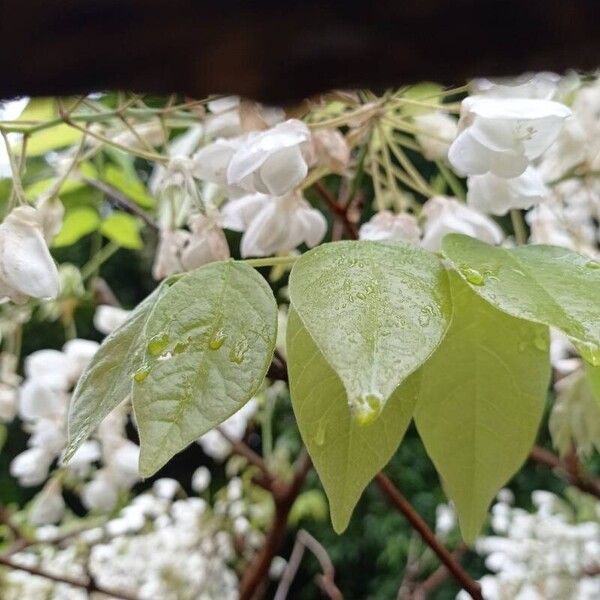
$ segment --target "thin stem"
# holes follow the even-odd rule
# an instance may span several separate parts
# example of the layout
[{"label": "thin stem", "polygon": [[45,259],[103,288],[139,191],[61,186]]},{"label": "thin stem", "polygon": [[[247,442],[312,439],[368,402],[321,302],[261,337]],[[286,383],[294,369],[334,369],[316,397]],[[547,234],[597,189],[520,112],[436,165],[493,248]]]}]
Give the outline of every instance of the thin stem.
[{"label": "thin stem", "polygon": [[320,180],[314,183],[313,187],[323,200],[334,217],[342,223],[348,234],[351,239],[358,239],[358,230],[355,224],[350,221],[345,208],[341,206]]},{"label": "thin stem", "polygon": [[272,257],[249,259],[243,259],[239,262],[243,262],[252,267],[256,268],[283,265],[292,264],[298,260],[299,256],[276,256]]},{"label": "thin stem", "polygon": [[457,176],[440,160],[436,161],[436,165],[439,171],[450,189],[456,197],[464,201],[466,198],[465,191],[461,184],[461,183]]},{"label": "thin stem", "polygon": [[119,250],[119,246],[112,242],[110,242],[103,247],[81,268],[81,276],[84,281],[96,273],[103,264]]},{"label": "thin stem", "polygon": [[511,209],[510,213],[513,230],[515,235],[515,239],[518,245],[523,245],[527,243],[527,231],[523,216],[521,211],[517,209]]},{"label": "thin stem", "polygon": [[459,585],[476,600],[483,600],[479,584],[471,578],[456,559],[438,540],[427,524],[386,475],[381,472],[375,476],[375,481],[381,490],[395,507],[404,515],[411,525],[421,536],[427,545],[433,550],[440,560],[448,569]]}]

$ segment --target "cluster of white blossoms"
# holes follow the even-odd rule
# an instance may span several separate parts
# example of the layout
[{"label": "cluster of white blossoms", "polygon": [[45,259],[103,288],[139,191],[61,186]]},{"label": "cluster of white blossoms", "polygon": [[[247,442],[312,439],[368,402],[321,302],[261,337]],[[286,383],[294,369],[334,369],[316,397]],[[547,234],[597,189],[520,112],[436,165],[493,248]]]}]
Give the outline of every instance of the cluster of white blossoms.
[{"label": "cluster of white blossoms", "polygon": [[[219,505],[220,511],[213,510],[204,498],[197,496],[186,497],[176,480],[165,479],[156,481],[152,490],[139,495],[114,518],[99,526],[93,526],[57,545],[49,543],[64,536],[64,531],[54,526],[39,527],[36,533],[39,544],[11,556],[15,563],[37,568],[60,577],[69,577],[85,580],[89,573],[99,587],[135,596],[141,600],[215,600],[235,600],[238,596],[239,580],[234,568],[240,552],[234,547],[247,545],[253,549],[263,543],[263,536],[248,524],[242,529],[229,514],[244,512],[235,504],[241,502],[239,494],[226,490]],[[86,590],[16,570],[11,570],[2,575],[2,597],[6,600],[37,599],[83,600],[89,596]],[[204,479],[195,490],[202,495],[211,478],[195,476],[195,480]],[[232,479],[229,485],[239,487],[239,479]]]},{"label": "cluster of white blossoms", "polygon": [[[600,597],[600,506],[597,502],[578,512],[566,501],[549,492],[540,490],[533,492],[532,499],[535,510],[531,512],[512,506],[512,492],[503,489],[492,509],[491,526],[495,535],[479,538],[476,543],[476,551],[485,557],[485,565],[493,574],[484,576],[480,581],[485,600],[546,600],[550,599],[573,600],[592,600]],[[456,598],[465,600],[471,596],[462,590]]]}]

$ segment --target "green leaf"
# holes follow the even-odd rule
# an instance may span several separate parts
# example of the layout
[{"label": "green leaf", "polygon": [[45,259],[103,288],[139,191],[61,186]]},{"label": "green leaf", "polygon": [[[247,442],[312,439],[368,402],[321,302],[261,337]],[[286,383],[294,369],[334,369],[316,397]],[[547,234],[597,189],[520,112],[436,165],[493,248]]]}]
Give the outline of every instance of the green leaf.
[{"label": "green leaf", "polygon": [[524,246],[512,249],[493,247],[464,235],[452,234],[445,237],[443,244],[443,253],[454,265],[462,276],[480,296],[501,310],[513,316],[557,328],[569,336],[584,358],[595,365],[600,365],[600,264],[580,254],[563,248],[542,245]]},{"label": "green leaf", "polygon": [[590,386],[594,396],[600,407],[600,367],[590,365],[589,363],[586,363],[586,375]]},{"label": "green leaf", "polygon": [[389,460],[399,445],[410,422],[415,404],[419,378],[418,373],[410,377],[393,393],[384,407],[380,417],[368,423],[361,423],[352,416],[343,384],[322,354],[292,306],[289,312],[287,334],[288,369],[292,402],[300,432],[329,500],[332,523],[335,530],[340,533],[346,529],[352,513],[364,489],[373,477]]},{"label": "green leaf", "polygon": [[154,205],[154,199],[150,196],[143,183],[135,176],[133,168],[130,173],[126,173],[123,169],[111,164],[106,166],[103,175],[103,180],[121,192],[140,206],[144,208],[152,208]]},{"label": "green leaf", "polygon": [[257,272],[246,264],[228,261],[208,265],[181,277],[158,302],[145,331],[148,342],[143,364],[134,377],[133,404],[141,441],[140,471],[143,477],[151,476],[174,455],[200,436],[218,425],[242,407],[257,391],[263,380],[271,361],[275,345],[277,325],[277,306],[269,285]]},{"label": "green leaf", "polygon": [[52,244],[53,247],[62,247],[71,245],[75,243],[83,237],[96,230],[100,224],[100,219],[97,211],[89,207],[77,207],[66,212],[62,227]]},{"label": "green leaf", "polygon": [[127,321],[107,337],[81,377],[72,396],[68,418],[68,444],[65,453],[65,462],[69,460],[82,443],[89,437],[104,418],[131,394],[133,375],[144,354],[146,346],[144,335],[144,328],[157,302],[166,291],[167,285],[163,283],[134,310]]},{"label": "green leaf", "polygon": [[421,387],[415,414],[417,428],[428,452],[443,480],[448,494],[455,504],[463,537],[469,543],[473,542],[484,522],[489,504],[498,491],[524,462],[533,444],[542,415],[550,375],[549,356],[549,332],[547,327],[512,317],[496,309],[473,292],[454,272],[450,277],[454,310],[452,325],[442,344],[421,370]]},{"label": "green leaf", "polygon": [[141,249],[143,246],[143,242],[139,232],[140,226],[138,219],[131,215],[121,212],[114,212],[103,221],[100,227],[100,232],[107,238],[121,247],[131,249]]},{"label": "green leaf", "polygon": [[[40,156],[50,151],[77,143],[82,138],[82,132],[64,123],[57,123],[56,125],[43,129],[32,134],[28,138],[26,150],[28,156]],[[56,101],[52,98],[33,98],[18,119],[22,121],[50,121],[59,117]],[[68,103],[64,106],[68,110]]]},{"label": "green leaf", "polygon": [[375,419],[386,401],[402,381],[422,364],[440,343],[448,326],[451,312],[447,276],[439,261],[431,254],[419,248],[399,243],[362,241],[325,244],[303,255],[295,264],[290,277],[290,299],[303,324],[323,355],[340,378],[345,388],[350,407],[358,420]]},{"label": "green leaf", "polygon": [[[36,181],[27,186],[25,190],[25,195],[27,199],[31,201],[35,200],[41,195],[49,191],[57,182],[57,177],[48,177]],[[61,195],[70,193],[86,186],[86,182],[75,175],[66,179],[62,184],[59,190],[59,194]],[[90,162],[84,162],[79,167],[79,172],[88,177],[95,177],[97,173],[95,168]]]}]

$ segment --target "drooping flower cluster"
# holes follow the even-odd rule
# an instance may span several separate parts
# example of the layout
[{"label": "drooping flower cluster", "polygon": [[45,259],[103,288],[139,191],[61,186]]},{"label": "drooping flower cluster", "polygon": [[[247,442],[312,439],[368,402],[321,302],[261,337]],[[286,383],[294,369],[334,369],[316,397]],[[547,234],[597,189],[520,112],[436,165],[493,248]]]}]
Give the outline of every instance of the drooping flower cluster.
[{"label": "drooping flower cluster", "polygon": [[[586,520],[580,520],[576,511],[563,500],[549,492],[538,490],[531,496],[536,511],[530,512],[512,506],[511,494],[504,489],[497,503],[493,506],[491,524],[495,535],[480,538],[476,543],[476,551],[485,557],[486,567],[495,574],[485,576],[480,580],[483,596],[490,600],[545,600],[551,598],[570,600],[591,600],[600,596],[600,577],[596,574],[600,561],[600,507],[596,501],[594,509],[581,512],[588,515]],[[461,600],[466,600],[469,596],[464,591],[457,596]]]}]

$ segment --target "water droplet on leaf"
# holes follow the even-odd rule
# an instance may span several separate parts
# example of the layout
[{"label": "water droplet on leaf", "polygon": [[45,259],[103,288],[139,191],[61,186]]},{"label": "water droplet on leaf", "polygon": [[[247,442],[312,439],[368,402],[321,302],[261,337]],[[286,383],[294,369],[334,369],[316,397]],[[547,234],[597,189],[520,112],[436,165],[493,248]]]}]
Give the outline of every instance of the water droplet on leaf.
[{"label": "water droplet on leaf", "polygon": [[226,336],[222,329],[220,329],[214,333],[209,340],[208,345],[211,350],[217,350],[221,348],[226,338]]},{"label": "water droplet on leaf", "polygon": [[169,342],[169,336],[165,333],[161,333],[151,338],[147,346],[149,354],[152,356],[160,356],[167,347]]},{"label": "water droplet on leaf", "polygon": [[134,373],[133,378],[136,383],[142,383],[148,376],[150,372],[150,369],[146,366],[144,366],[139,369]]},{"label": "water droplet on leaf", "polygon": [[245,355],[248,349],[248,341],[244,338],[240,338],[234,345],[231,350],[229,354],[229,360],[234,363],[239,364],[243,362]]},{"label": "water droplet on leaf", "polygon": [[485,279],[484,275],[477,270],[472,268],[464,268],[460,270],[462,274],[469,283],[476,286],[481,286],[485,284]]},{"label": "water droplet on leaf", "polygon": [[362,426],[370,424],[380,415],[383,405],[383,400],[380,394],[376,393],[369,393],[371,394],[366,394],[357,402],[351,408],[353,416],[357,423]]},{"label": "water droplet on leaf", "polygon": [[600,269],[600,262],[592,261],[590,261],[585,264],[585,266],[589,269],[594,269],[592,270]]}]

